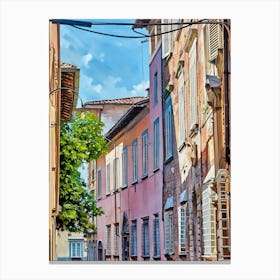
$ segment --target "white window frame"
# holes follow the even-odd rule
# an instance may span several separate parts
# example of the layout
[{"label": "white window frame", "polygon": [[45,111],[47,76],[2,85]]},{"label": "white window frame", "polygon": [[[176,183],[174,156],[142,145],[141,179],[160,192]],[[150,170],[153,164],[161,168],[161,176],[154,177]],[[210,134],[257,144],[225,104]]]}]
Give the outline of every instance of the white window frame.
[{"label": "white window frame", "polygon": [[217,198],[217,194],[212,190],[210,185],[207,185],[204,189],[202,193],[202,211],[203,227],[203,231],[204,253],[204,257],[214,257],[214,259],[217,255],[217,251],[216,224],[216,209],[213,203]]},{"label": "white window frame", "polygon": [[186,255],[187,247],[187,220],[186,209],[186,205],[182,205],[178,207],[178,248],[179,254],[184,255]]},{"label": "white window frame", "polygon": [[197,43],[197,39],[195,38],[189,53],[189,78],[190,98],[190,130],[191,130],[196,126],[198,122],[197,115],[197,49],[196,51]]},{"label": "white window frame", "polygon": [[186,109],[185,111],[186,105],[186,96],[185,91],[184,76],[182,72],[181,73],[178,80],[178,89],[179,105],[178,103],[179,109],[179,147],[183,145],[185,143],[186,137]]},{"label": "white window frame", "polygon": [[138,179],[138,142],[136,138],[132,143],[132,174],[132,183],[137,183]]},{"label": "white window frame", "polygon": [[173,222],[174,218],[173,215],[173,209],[164,212],[164,248],[165,254],[173,254],[174,252],[174,241]]},{"label": "white window frame", "polygon": [[[73,240],[69,241],[69,252],[70,258],[82,258],[83,256],[83,241]],[[80,248],[78,251],[78,247]]]},{"label": "white window frame", "polygon": [[159,157],[160,145],[159,128],[159,118],[157,118],[154,122],[154,158],[154,171],[158,169],[159,167]]},{"label": "white window frame", "polygon": [[148,146],[149,148],[148,141],[148,130],[146,129],[142,134],[142,178],[147,177],[148,175]]},{"label": "white window frame", "polygon": [[111,254],[111,225],[106,225],[106,256],[110,256]]},{"label": "white window frame", "polygon": [[143,218],[142,221],[142,257],[145,258],[150,257],[150,249],[149,226],[149,218]]},{"label": "white window frame", "polygon": [[130,253],[131,257],[137,257],[137,220],[133,220],[131,223],[131,246]]}]

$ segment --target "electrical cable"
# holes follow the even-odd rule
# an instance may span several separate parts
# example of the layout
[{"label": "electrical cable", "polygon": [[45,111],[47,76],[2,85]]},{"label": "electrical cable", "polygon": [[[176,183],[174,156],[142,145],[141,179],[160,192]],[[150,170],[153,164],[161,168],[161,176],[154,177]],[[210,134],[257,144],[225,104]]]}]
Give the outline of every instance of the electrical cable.
[{"label": "electrical cable", "polygon": [[[107,36],[119,38],[136,39],[150,38],[153,37],[158,36],[180,30],[185,28],[191,25],[200,24],[219,24],[223,25],[227,28],[228,23],[222,22],[211,22],[205,20],[207,19],[205,19],[194,22],[189,22],[165,23],[161,23],[155,24],[157,23],[149,24],[145,24],[145,26],[147,25],[152,26],[175,25],[179,25],[184,24],[184,26],[164,32],[158,33],[160,34],[155,34],[147,35],[138,31],[135,31],[133,27],[132,28],[133,32],[134,32],[141,35],[142,36],[135,36],[121,35],[113,34],[102,32],[86,29],[76,25],[66,24],[65,24],[80,30],[96,34]],[[100,23],[97,25],[135,25],[132,23]]]}]

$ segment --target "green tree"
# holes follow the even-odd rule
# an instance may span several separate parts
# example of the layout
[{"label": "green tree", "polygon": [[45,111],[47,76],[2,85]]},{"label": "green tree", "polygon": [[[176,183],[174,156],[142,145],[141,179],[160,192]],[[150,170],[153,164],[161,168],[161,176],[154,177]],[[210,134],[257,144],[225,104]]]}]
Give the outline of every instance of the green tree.
[{"label": "green tree", "polygon": [[71,232],[83,232],[86,234],[91,230],[95,230],[95,226],[92,220],[93,217],[103,213],[101,208],[97,207],[93,192],[87,189],[86,184],[79,170],[84,162],[89,162],[102,156],[107,150],[107,144],[102,135],[102,129],[104,125],[93,113],[88,112],[86,113],[76,113],[72,118],[70,122],[61,122],[60,145],[60,185],[59,202],[62,208],[57,218],[57,230],[67,230]]}]

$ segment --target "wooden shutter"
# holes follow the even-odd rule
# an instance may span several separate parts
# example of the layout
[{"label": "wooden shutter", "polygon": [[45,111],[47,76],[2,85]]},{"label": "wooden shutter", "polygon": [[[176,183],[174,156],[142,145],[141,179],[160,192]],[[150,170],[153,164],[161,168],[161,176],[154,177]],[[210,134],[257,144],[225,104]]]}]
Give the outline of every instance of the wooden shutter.
[{"label": "wooden shutter", "polygon": [[190,59],[189,57],[190,63],[189,77],[190,95],[190,128],[192,128],[197,122],[197,72],[196,61],[197,63],[196,56],[197,55],[196,48],[196,42],[197,40],[195,39],[191,48],[190,53]]},{"label": "wooden shutter", "polygon": [[177,30],[172,32],[173,41],[174,41],[178,38],[177,37],[178,30],[175,29],[177,29],[182,26],[174,23],[179,22],[180,22],[180,19],[173,19],[171,20],[172,24],[172,27],[171,25],[172,30]]},{"label": "wooden shutter", "polygon": [[[162,35],[162,58],[164,58],[168,56],[171,50],[171,33],[167,33]],[[166,32],[171,30],[171,26],[169,25],[162,25],[162,33]],[[161,22],[164,23],[169,23],[172,21],[168,19],[162,19]]]},{"label": "wooden shutter", "polygon": [[111,255],[111,225],[107,225],[109,226],[106,226],[107,232],[107,242],[106,251],[106,255]]},{"label": "wooden shutter", "polygon": [[185,107],[185,92],[183,76],[182,73],[179,78],[178,85],[179,106],[179,146],[183,144],[185,141],[185,140],[186,134],[185,136],[186,127],[185,122],[186,124]]},{"label": "wooden shutter", "polygon": [[154,169],[155,171],[158,167],[159,169],[159,119],[155,119],[157,120],[154,123]]},{"label": "wooden shutter", "polygon": [[153,221],[153,228],[154,250],[154,257],[160,257],[160,239],[159,222],[159,218],[157,217],[155,217]]},{"label": "wooden shutter", "polygon": [[109,162],[106,166],[106,195],[109,194],[110,194],[110,164]]},{"label": "wooden shutter", "polygon": [[98,170],[98,188],[97,192],[99,200],[102,196],[102,179],[101,166]]},{"label": "wooden shutter", "polygon": [[[208,27],[208,37],[209,35],[208,42],[208,52],[209,61],[212,62],[217,58],[218,50],[220,47],[221,49],[223,45],[222,34],[221,28],[219,24],[209,24]],[[219,20],[212,20],[210,21],[216,22]]]}]

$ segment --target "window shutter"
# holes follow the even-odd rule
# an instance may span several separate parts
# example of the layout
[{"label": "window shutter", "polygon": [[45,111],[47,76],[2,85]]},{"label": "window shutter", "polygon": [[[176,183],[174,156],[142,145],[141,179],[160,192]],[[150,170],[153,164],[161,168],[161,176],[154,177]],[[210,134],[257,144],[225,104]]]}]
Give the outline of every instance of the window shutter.
[{"label": "window shutter", "polygon": [[99,168],[98,171],[98,192],[97,192],[99,200],[102,196],[102,177],[101,168]]},{"label": "window shutter", "polygon": [[154,170],[156,170],[159,166],[159,120],[158,117],[154,123]]},{"label": "window shutter", "polygon": [[179,243],[179,253],[186,253],[186,211],[185,207],[181,206],[179,207],[178,208],[178,225]]},{"label": "window shutter", "polygon": [[186,134],[185,136],[186,127],[185,122],[186,124],[185,107],[185,91],[184,84],[183,75],[180,75],[179,80],[179,84],[178,88],[179,94],[178,92],[179,100],[179,145],[181,145],[185,142]]},{"label": "window shutter", "polygon": [[159,224],[159,220],[158,216],[154,218],[153,223],[153,232],[154,248],[154,257],[160,257],[160,239]]},{"label": "window shutter", "polygon": [[181,25],[175,24],[173,23],[180,22],[180,20],[178,19],[173,19],[171,20],[172,24],[172,30],[177,30],[172,32],[173,36],[173,40],[175,41],[177,36],[178,30],[175,29],[179,29],[177,28],[181,27]]},{"label": "window shutter", "polygon": [[[209,49],[208,47],[209,55],[208,53],[209,61],[211,62],[215,61],[216,57],[217,59],[218,49],[221,48],[222,48],[223,44],[221,28],[219,24],[209,24],[208,26],[209,44],[208,42]],[[217,20],[210,20],[213,22],[217,22]]]},{"label": "window shutter", "polygon": [[106,167],[106,194],[109,194],[110,192],[110,164],[108,163]]},{"label": "window shutter", "polygon": [[216,256],[217,251],[216,248],[216,209],[213,205],[212,200],[213,191],[211,190],[209,186],[207,186],[207,187],[202,193],[202,209],[203,225],[203,229],[204,251],[204,255],[209,257]]},{"label": "window shutter", "polygon": [[128,185],[127,178],[127,150],[126,146],[123,150],[122,157],[122,186],[124,187]]},{"label": "window shutter", "polygon": [[[167,34],[162,34],[162,58],[164,58],[168,56],[170,52],[171,48],[171,33],[165,33]],[[169,25],[162,25],[162,33],[166,32],[171,30],[171,26]],[[162,19],[162,23],[170,23],[170,20],[166,19]]]},{"label": "window shutter", "polygon": [[195,39],[191,48],[190,53],[190,71],[189,75],[190,89],[190,128],[192,128],[197,122],[197,80],[196,55],[197,55],[196,50],[196,39]]}]

